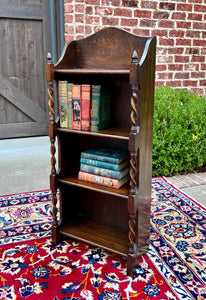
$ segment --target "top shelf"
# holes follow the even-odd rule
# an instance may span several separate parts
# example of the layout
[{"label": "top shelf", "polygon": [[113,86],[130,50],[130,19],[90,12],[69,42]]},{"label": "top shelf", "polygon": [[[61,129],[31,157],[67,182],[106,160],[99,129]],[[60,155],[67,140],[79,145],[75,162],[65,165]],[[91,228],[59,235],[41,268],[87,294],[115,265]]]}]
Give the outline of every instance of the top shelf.
[{"label": "top shelf", "polygon": [[129,69],[96,69],[79,68],[77,69],[54,69],[54,72],[58,73],[71,74],[128,74],[128,76],[130,72]]}]

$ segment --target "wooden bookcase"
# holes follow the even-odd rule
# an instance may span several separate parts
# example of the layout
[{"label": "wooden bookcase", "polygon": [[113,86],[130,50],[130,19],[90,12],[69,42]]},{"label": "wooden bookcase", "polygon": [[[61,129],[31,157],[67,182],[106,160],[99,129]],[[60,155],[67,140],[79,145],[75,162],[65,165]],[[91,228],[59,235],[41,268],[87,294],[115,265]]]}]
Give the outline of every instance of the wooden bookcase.
[{"label": "wooden bookcase", "polygon": [[[69,237],[113,252],[127,257],[127,273],[131,276],[140,256],[148,251],[149,243],[150,208],[151,198],[152,158],[153,114],[155,59],[156,41],[155,37],[150,38],[137,36],[116,28],[106,28],[86,38],[72,41],[66,45],[60,58],[56,64],[52,64],[51,55],[47,56],[46,71],[46,79],[48,83],[49,106],[50,110],[49,116],[48,132],[51,142],[51,167],[50,184],[52,192],[53,216],[52,238],[53,244],[57,245],[62,237]],[[82,131],[60,128],[59,123],[59,116],[56,120],[54,116],[53,81],[65,80],[78,84],[112,84],[112,127],[96,132]],[[79,181],[77,176],[80,166],[80,153],[99,144],[103,144],[107,146],[130,151],[130,182],[117,190],[99,185]],[[60,194],[60,220],[57,220],[57,189]],[[56,169],[56,154],[55,141],[58,137],[58,169]],[[57,86],[57,110],[58,108],[58,84]]]}]

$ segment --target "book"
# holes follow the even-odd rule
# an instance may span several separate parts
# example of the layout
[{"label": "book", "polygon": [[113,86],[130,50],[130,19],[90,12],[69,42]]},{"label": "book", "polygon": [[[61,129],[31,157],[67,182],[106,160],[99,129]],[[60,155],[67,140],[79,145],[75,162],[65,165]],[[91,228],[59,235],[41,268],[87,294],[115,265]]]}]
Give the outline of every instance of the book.
[{"label": "book", "polygon": [[92,85],[91,102],[91,131],[96,131],[109,127],[111,124],[111,89],[108,87],[101,85]]},{"label": "book", "polygon": [[81,85],[73,84],[72,87],[72,129],[77,130],[81,130]]},{"label": "book", "polygon": [[81,171],[94,174],[99,175],[116,179],[121,179],[127,175],[129,174],[130,167],[126,167],[119,171],[116,171],[102,168],[96,167],[89,165],[81,164],[80,167],[80,171]]},{"label": "book", "polygon": [[72,86],[73,84],[68,82],[67,85],[67,123],[68,121],[67,127],[70,129],[72,129]]},{"label": "book", "polygon": [[78,176],[78,180],[86,181],[87,182],[94,183],[106,186],[112,188],[118,189],[124,185],[125,183],[129,181],[129,175],[128,175],[124,177],[120,180],[107,177],[97,175],[85,172],[79,171]]},{"label": "book", "polygon": [[59,111],[60,123],[60,127],[65,128],[67,128],[67,81],[58,81],[58,85],[59,103]]},{"label": "book", "polygon": [[81,153],[81,158],[84,158],[88,159],[101,161],[106,162],[113,164],[119,164],[124,161],[124,160],[129,159],[129,152],[127,151],[111,148],[101,147],[97,147],[95,148],[89,149]]},{"label": "book", "polygon": [[90,130],[90,126],[91,110],[91,85],[89,85],[83,84],[81,88],[81,130]]},{"label": "book", "polygon": [[95,166],[97,167],[111,170],[118,171],[129,165],[129,160],[127,159],[122,162],[119,164],[114,164],[97,160],[94,160],[85,158],[81,158],[80,161],[80,163],[88,165]]}]

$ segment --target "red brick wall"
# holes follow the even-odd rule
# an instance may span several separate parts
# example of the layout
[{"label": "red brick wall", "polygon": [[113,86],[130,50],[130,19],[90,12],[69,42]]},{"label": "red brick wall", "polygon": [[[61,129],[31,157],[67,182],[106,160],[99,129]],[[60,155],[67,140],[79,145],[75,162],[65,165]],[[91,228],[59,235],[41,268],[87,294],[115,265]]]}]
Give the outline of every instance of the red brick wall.
[{"label": "red brick wall", "polygon": [[181,88],[185,88],[200,95],[206,95],[206,4],[206,0],[173,0],[169,1],[161,0],[153,0],[149,1],[137,0],[64,0],[65,4],[65,40],[67,42],[73,39],[79,39],[87,36],[102,28],[109,26],[113,26],[125,29],[136,34],[149,36],[153,35],[157,37],[156,77],[156,85],[163,85],[168,84],[175,87]]}]

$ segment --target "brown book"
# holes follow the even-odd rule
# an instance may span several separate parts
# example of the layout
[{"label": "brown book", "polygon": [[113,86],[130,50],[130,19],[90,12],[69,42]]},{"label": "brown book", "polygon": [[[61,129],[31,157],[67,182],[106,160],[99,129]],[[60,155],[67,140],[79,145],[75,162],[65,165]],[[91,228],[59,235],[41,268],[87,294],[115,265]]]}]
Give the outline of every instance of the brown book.
[{"label": "brown book", "polygon": [[91,85],[89,85],[83,84],[81,90],[81,130],[90,130],[91,109]]},{"label": "brown book", "polygon": [[72,129],[77,130],[81,130],[81,85],[73,84],[72,87]]}]

